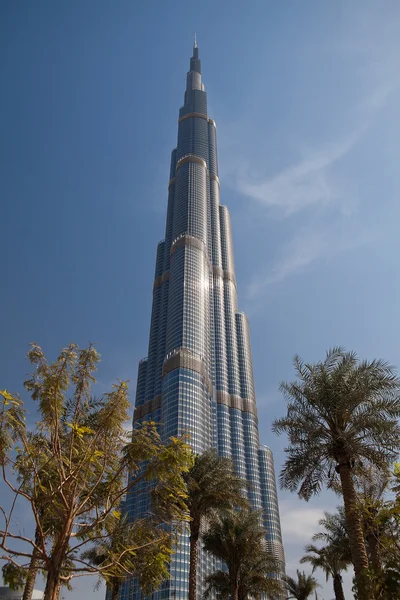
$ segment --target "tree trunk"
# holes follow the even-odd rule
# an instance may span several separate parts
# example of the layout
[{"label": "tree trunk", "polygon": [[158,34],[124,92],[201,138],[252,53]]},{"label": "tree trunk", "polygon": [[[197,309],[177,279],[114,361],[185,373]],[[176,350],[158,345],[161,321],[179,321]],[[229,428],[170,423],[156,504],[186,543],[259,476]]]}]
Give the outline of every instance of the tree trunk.
[{"label": "tree trunk", "polygon": [[62,567],[66,557],[70,540],[73,524],[73,517],[69,516],[65,521],[63,528],[54,544],[49,562],[47,566],[47,577],[45,590],[43,600],[57,600],[60,592],[61,579],[60,578]]},{"label": "tree trunk", "polygon": [[369,553],[372,566],[376,575],[380,573],[382,569],[382,563],[380,555],[379,541],[377,532],[371,531],[366,535],[366,541]]},{"label": "tree trunk", "polygon": [[342,582],[342,577],[340,573],[336,573],[333,577],[333,585],[335,597],[335,600],[345,600],[345,599]]},{"label": "tree trunk", "polygon": [[196,600],[197,588],[197,574],[198,552],[198,544],[200,525],[200,520],[193,520],[190,524],[190,555],[189,578],[189,591],[188,600]]},{"label": "tree trunk", "polygon": [[61,583],[59,580],[57,587],[55,596],[56,600],[59,600],[61,588]]},{"label": "tree trunk", "polygon": [[356,584],[359,596],[363,600],[373,600],[373,596],[370,590],[367,573],[369,566],[362,525],[362,518],[357,506],[357,498],[351,473],[351,468],[349,464],[342,462],[338,466],[342,489],[346,521],[349,537],[352,560],[354,568]]},{"label": "tree trunk", "polygon": [[[34,546],[26,580],[22,600],[31,600],[35,584],[36,578],[37,573],[39,565],[40,551]],[[39,546],[41,542],[41,538],[37,529],[36,528],[35,537],[35,546]]]},{"label": "tree trunk", "polygon": [[64,551],[61,544],[58,550],[53,556],[48,567],[47,573],[47,577],[43,600],[58,600],[60,594],[61,584],[61,578],[60,578],[62,566],[65,556],[65,549]]},{"label": "tree trunk", "polygon": [[236,581],[232,581],[231,586],[231,600],[238,600],[239,596],[239,592],[238,585]]},{"label": "tree trunk", "polygon": [[58,600],[59,593],[60,591],[59,570],[56,570],[52,564],[48,571],[47,576],[46,585],[44,593],[44,600]]}]

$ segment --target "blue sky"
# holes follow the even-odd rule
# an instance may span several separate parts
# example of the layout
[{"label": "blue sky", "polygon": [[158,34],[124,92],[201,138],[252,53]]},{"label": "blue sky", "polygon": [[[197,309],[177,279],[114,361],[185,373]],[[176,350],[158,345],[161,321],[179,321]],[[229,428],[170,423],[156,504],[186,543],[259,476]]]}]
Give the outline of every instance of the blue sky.
[{"label": "blue sky", "polygon": [[[129,379],[134,390],[138,360],[146,354],[156,243],[163,237],[170,152],[176,141],[178,108],[181,104],[194,31],[198,40],[211,116],[217,123],[222,201],[231,211],[240,308],[249,314],[262,442],[272,447],[278,472],[284,459],[285,438],[271,435],[270,422],[286,410],[278,390],[279,382],[293,377],[292,356],[297,352],[309,361],[321,359],[329,346],[344,345],[364,358],[382,357],[399,366],[398,332],[400,325],[399,221],[400,77],[400,5],[397,0],[337,2],[208,1],[198,2],[71,0],[67,2],[3,0],[0,6],[0,70],[2,81],[0,120],[0,188],[2,245],[0,315],[0,387],[22,393],[22,382],[30,367],[24,358],[30,341],[37,340],[52,359],[65,344],[95,342],[104,359],[99,370],[99,390],[107,390],[116,378]],[[327,492],[307,503],[280,491],[283,531],[289,574],[293,572],[323,510],[332,510],[340,500]],[[80,580],[72,597],[102,598],[89,581]],[[333,596],[330,582],[320,595],[327,600]]]}]

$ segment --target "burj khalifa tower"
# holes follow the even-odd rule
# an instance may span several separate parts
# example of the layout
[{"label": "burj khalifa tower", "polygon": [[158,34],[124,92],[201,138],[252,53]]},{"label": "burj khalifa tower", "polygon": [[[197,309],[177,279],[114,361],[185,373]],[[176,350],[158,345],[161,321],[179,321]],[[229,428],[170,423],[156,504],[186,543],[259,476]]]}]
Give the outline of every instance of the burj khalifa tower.
[{"label": "burj khalifa tower", "polygon": [[[237,295],[230,217],[227,206],[221,205],[216,140],[216,123],[208,116],[206,91],[202,79],[199,50],[195,41],[187,79],[183,105],[179,110],[177,147],[172,150],[165,235],[157,248],[148,354],[139,364],[134,419],[134,424],[151,420],[159,423],[163,439],[189,432],[194,453],[201,453],[214,446],[221,456],[232,458],[237,473],[249,482],[248,496],[253,508],[262,511],[267,546],[283,564],[284,559],[272,453],[268,447],[260,445],[248,320],[245,314],[238,310]],[[170,579],[150,597],[154,600],[188,598],[189,537],[183,536],[170,566]],[[203,579],[213,568],[213,560],[200,550],[199,555],[197,594],[200,599],[204,590]],[[132,519],[146,511],[148,497],[137,495],[127,498],[127,510]],[[120,595],[121,600],[137,600],[143,596],[134,578],[125,583]]]}]

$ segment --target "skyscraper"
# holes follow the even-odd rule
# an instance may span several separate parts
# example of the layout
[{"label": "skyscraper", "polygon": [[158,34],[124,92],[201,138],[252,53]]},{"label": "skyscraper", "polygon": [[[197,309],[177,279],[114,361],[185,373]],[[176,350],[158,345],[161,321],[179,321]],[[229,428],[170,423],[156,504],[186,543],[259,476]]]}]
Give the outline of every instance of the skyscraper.
[{"label": "skyscraper", "polygon": [[[211,447],[217,448],[220,455],[232,458],[238,474],[250,481],[249,498],[255,509],[262,509],[267,543],[271,551],[284,562],[272,454],[268,448],[259,444],[258,426],[248,322],[244,313],[238,311],[229,208],[219,204],[220,186],[218,175],[216,139],[216,123],[207,115],[207,96],[202,80],[198,46],[195,40],[183,104],[179,112],[177,147],[172,151],[165,239],[158,243],[155,273],[148,356],[139,363],[134,421],[151,420],[159,422],[164,440],[188,431],[194,451],[199,454]],[[183,537],[170,568],[171,578],[152,597],[156,600],[175,598],[187,599],[188,590],[189,541]],[[212,559],[199,552],[198,594],[201,598],[203,577],[214,567]],[[146,509],[148,498],[144,495],[127,500],[128,512],[133,519]],[[124,584],[120,599],[142,599],[136,580],[130,580]]]}]

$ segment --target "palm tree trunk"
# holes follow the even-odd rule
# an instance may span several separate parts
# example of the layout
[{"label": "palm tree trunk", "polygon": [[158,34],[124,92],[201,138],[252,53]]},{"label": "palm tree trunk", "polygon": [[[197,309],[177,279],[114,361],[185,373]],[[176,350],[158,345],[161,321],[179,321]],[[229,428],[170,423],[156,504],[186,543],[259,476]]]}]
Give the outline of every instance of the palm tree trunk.
[{"label": "palm tree trunk", "polygon": [[238,600],[239,596],[239,592],[238,585],[236,580],[233,580],[231,586],[231,600]]},{"label": "palm tree trunk", "polygon": [[367,573],[369,566],[362,525],[362,518],[357,506],[357,498],[351,473],[351,468],[349,462],[341,462],[338,466],[342,489],[346,521],[349,537],[351,554],[355,575],[355,579],[359,595],[364,600],[373,600],[373,596],[369,588]]},{"label": "palm tree trunk", "polygon": [[197,574],[198,552],[198,543],[200,526],[200,522],[197,520],[193,520],[190,524],[190,555],[189,578],[189,591],[188,600],[196,600],[197,588]]},{"label": "palm tree trunk", "polygon": [[[37,573],[39,565],[40,552],[37,547],[34,547],[33,550],[26,581],[22,598],[22,600],[31,600],[35,584],[36,578]],[[36,528],[35,537],[35,546],[40,546],[41,538],[37,529]]]},{"label": "palm tree trunk", "polygon": [[382,563],[380,553],[378,535],[372,530],[366,537],[366,541],[371,561],[374,571],[376,575],[381,572],[382,568]]},{"label": "palm tree trunk", "polygon": [[342,578],[340,574],[341,573],[336,573],[333,577],[333,585],[335,597],[335,600],[345,600],[345,599],[342,582]]}]

